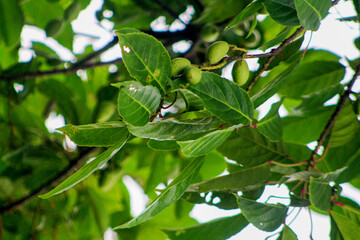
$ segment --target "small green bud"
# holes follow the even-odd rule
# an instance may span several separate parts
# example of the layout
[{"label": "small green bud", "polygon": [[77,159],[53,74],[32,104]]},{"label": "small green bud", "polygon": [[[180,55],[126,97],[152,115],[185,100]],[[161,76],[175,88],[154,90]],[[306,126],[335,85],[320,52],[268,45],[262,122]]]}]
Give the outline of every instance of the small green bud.
[{"label": "small green bud", "polygon": [[185,78],[189,83],[194,85],[195,84],[199,83],[202,77],[202,75],[201,70],[196,67],[192,66],[188,66],[184,71],[184,74]]},{"label": "small green bud", "polygon": [[81,5],[77,0],[72,3],[72,4],[68,6],[64,13],[64,19],[69,22],[71,22],[76,19],[78,15],[81,10]]},{"label": "small green bud", "polygon": [[188,59],[184,58],[176,58],[171,61],[171,77],[174,77],[180,74],[184,71],[184,69],[190,66],[191,64],[191,63]]},{"label": "small green bud", "polygon": [[210,64],[215,64],[221,60],[226,55],[229,50],[229,45],[227,42],[223,41],[217,41],[210,45],[208,50],[207,53],[207,60],[208,60]]},{"label": "small green bud", "polygon": [[236,61],[233,67],[232,72],[233,81],[235,82],[240,86],[244,85],[247,81],[249,77],[249,70],[248,65],[246,61],[242,59],[240,59]]},{"label": "small green bud", "polygon": [[203,40],[207,42],[211,42],[216,41],[220,34],[219,30],[215,25],[211,24],[205,24],[202,28],[200,32],[200,35]]},{"label": "small green bud", "polygon": [[61,19],[53,19],[46,25],[45,30],[48,37],[56,37],[62,31],[63,27],[63,20]]}]

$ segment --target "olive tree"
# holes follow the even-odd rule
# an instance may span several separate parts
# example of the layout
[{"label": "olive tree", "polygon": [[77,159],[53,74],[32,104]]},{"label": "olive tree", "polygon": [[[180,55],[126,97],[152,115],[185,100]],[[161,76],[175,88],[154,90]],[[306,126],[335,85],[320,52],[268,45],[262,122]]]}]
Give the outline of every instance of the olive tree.
[{"label": "olive tree", "polygon": [[[340,0],[195,0],[173,1],[156,0],[130,1],[103,0],[102,8],[95,13],[98,24],[105,19],[114,23],[114,37],[102,48],[94,51],[90,45],[80,54],[74,53],[73,42],[81,33],[72,30],[71,23],[89,4],[91,0],[0,0],[0,239],[101,239],[109,228],[121,239],[227,239],[251,224],[277,239],[297,239],[298,233],[291,230],[290,211],[306,208],[330,217],[331,231],[322,233],[332,239],[358,239],[360,224],[360,208],[354,199],[342,197],[340,184],[347,183],[360,189],[360,156],[359,93],[354,87],[360,74],[359,59],[346,59],[326,50],[308,48],[303,36],[319,29],[323,20]],[[41,42],[32,42],[33,57],[27,62],[19,62],[20,35],[25,25],[37,26],[76,56],[74,61],[66,61],[52,48]],[[241,209],[239,214],[200,224],[188,214],[196,204],[205,204],[222,209]],[[137,182],[149,199],[148,207],[134,218],[126,180],[130,177]],[[266,202],[258,200],[267,186],[287,186],[289,204]],[[53,132],[47,128],[46,121],[53,114],[64,116],[66,125]],[[99,57],[114,47],[121,49],[122,57],[106,62]],[[351,0],[358,15],[338,20],[359,24],[360,1]],[[166,27],[157,31],[153,22],[162,18]],[[279,99],[270,106],[267,102],[274,95]],[[360,37],[353,42],[360,49]],[[175,47],[180,45],[186,46],[181,52]],[[77,146],[69,148],[69,139]],[[259,108],[266,114],[259,118]],[[280,107],[287,112],[279,114]],[[345,71],[352,77],[345,78]]]}]

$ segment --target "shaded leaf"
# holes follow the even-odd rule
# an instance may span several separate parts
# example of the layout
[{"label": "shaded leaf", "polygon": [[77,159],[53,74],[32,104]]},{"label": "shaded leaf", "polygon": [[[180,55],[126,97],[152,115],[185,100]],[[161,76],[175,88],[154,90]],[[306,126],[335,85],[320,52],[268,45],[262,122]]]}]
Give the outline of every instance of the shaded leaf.
[{"label": "shaded leaf", "polygon": [[116,144],[105,151],[93,160],[85,165],[53,189],[45,194],[38,196],[41,198],[45,199],[61,193],[69,189],[86,178],[95,171],[101,167],[117,153],[123,146],[126,142],[128,138],[128,134],[127,134],[122,136],[122,137]]},{"label": "shaded leaf", "polygon": [[1,40],[5,42],[8,47],[13,47],[20,42],[20,34],[22,30],[24,22],[24,17],[21,9],[18,0],[6,1],[8,0],[0,0],[0,30]]},{"label": "shaded leaf", "polygon": [[101,123],[85,125],[81,125],[77,126],[69,124],[61,128],[56,129],[60,131],[69,136],[69,138],[79,146],[95,146],[100,147],[111,146],[118,142],[123,136],[128,134],[128,131],[124,123],[120,122],[108,122],[104,123]]},{"label": "shaded leaf", "polygon": [[295,70],[291,77],[280,91],[280,94],[292,98],[299,98],[303,96],[329,87],[330,86],[337,84],[343,79],[345,72],[345,67],[341,64],[337,62],[325,60],[319,61],[313,61],[304,63]]},{"label": "shaded leaf", "polygon": [[166,91],[167,85],[170,78],[170,58],[168,53],[162,44],[162,43],[153,37],[144,33],[130,33],[124,34],[118,33],[120,48],[121,46],[123,60],[131,76],[145,85],[150,84],[158,88],[163,95]]},{"label": "shaded leaf", "polygon": [[290,194],[290,206],[295,207],[307,207],[311,205],[311,203],[308,199],[302,198],[292,194]]},{"label": "shaded leaf", "polygon": [[170,239],[175,240],[186,240],[190,239],[203,240],[208,240],[210,235],[212,240],[221,240],[226,239],[239,232],[248,225],[248,222],[242,214],[240,214],[235,216],[217,219],[203,224],[199,224],[191,227],[186,228],[172,229],[167,229],[161,230],[167,234]]},{"label": "shaded leaf", "polygon": [[236,84],[225,79],[216,74],[208,72],[203,72],[201,81],[198,84],[190,86],[190,90],[199,96],[203,101],[206,109],[222,120],[229,123],[236,124],[241,123],[245,125],[249,124],[253,116],[254,112],[253,105],[247,93]]},{"label": "shaded leaf", "polygon": [[240,197],[238,197],[238,204],[242,212],[246,219],[256,227],[261,230],[270,232],[276,230],[285,220],[288,208],[284,205],[279,203],[275,205],[276,204],[271,204],[261,203],[251,200]]},{"label": "shaded leaf", "polygon": [[204,160],[204,157],[198,157],[193,160],[187,167],[180,172],[180,173],[154,201],[137,217],[128,222],[114,228],[117,229],[130,228],[138,225],[152,218],[169,206],[174,203],[179,199],[180,199],[183,194],[191,183],[196,177],[201,166]]},{"label": "shaded leaf", "polygon": [[113,86],[119,87],[118,104],[118,109],[119,113],[126,123],[127,122],[134,126],[143,126],[147,124],[150,119],[150,115],[156,112],[160,105],[161,100],[161,96],[157,88],[150,86],[143,86],[141,83],[132,81],[114,84]]},{"label": "shaded leaf", "polygon": [[190,186],[191,189],[195,189],[200,192],[218,191],[239,190],[243,191],[250,190],[257,188],[265,182],[270,176],[270,171],[268,165],[262,165],[255,167],[246,169],[231,173],[227,175],[220,176],[209,180],[194,184]]},{"label": "shaded leaf", "polygon": [[214,191],[207,193],[203,196],[202,194],[197,192],[189,191],[190,192],[186,192],[183,196],[183,199],[191,203],[202,204],[202,203],[206,203],[207,205],[214,206],[220,209],[230,210],[231,209],[238,209],[237,199],[235,195],[231,192],[227,191]]},{"label": "shaded leaf", "polygon": [[227,25],[225,29],[228,29],[236,25],[237,25],[250,17],[263,7],[262,2],[264,2],[264,0],[256,0],[250,4],[245,8]]},{"label": "shaded leaf", "polygon": [[230,136],[218,149],[218,151],[228,158],[237,162],[247,168],[263,164],[270,160],[275,161],[280,161],[286,158],[286,149],[282,141],[276,142],[272,142],[261,134],[259,132],[257,129],[249,128],[240,128],[230,135]]},{"label": "shaded leaf", "polygon": [[180,141],[176,142],[180,145],[182,151],[186,156],[193,157],[201,156],[206,154],[218,147],[227,139],[233,130],[234,129],[229,129],[231,130],[218,130],[210,133],[197,139],[193,140],[184,141]]},{"label": "shaded leaf", "polygon": [[278,112],[281,105],[283,101],[278,101],[280,102],[275,103],[272,105],[270,110],[266,116],[259,122],[256,124],[259,131],[261,133],[272,141],[277,141],[281,140],[282,134],[282,122],[280,118],[279,112]]},{"label": "shaded leaf", "polygon": [[294,0],[298,17],[302,26],[310,30],[314,31],[318,30],[318,29],[320,25],[320,21],[327,15],[332,3],[331,0]]},{"label": "shaded leaf", "polygon": [[310,200],[313,206],[318,209],[322,211],[326,211],[330,210],[331,201],[332,189],[329,184],[330,183],[321,182],[323,181],[311,177],[309,190]]},{"label": "shaded leaf", "polygon": [[277,23],[288,26],[295,26],[300,25],[295,6],[294,0],[269,0],[264,3],[266,7],[266,8],[270,15]]}]

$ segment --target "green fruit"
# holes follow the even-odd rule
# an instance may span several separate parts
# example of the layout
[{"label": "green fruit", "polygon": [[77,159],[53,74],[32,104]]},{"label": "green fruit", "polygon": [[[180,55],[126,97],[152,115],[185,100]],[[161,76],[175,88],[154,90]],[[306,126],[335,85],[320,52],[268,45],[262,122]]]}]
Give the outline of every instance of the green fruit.
[{"label": "green fruit", "polygon": [[199,68],[193,66],[189,66],[184,70],[184,74],[185,78],[189,83],[194,85],[195,84],[199,83],[202,77],[202,74]]},{"label": "green fruit", "polygon": [[191,63],[188,59],[184,58],[176,58],[172,60],[171,65],[171,77],[175,77],[183,72],[185,68],[189,67],[191,64]]},{"label": "green fruit", "polygon": [[70,5],[68,7],[65,11],[64,14],[64,19],[69,22],[71,22],[76,19],[78,15],[81,10],[81,4],[76,0]]},{"label": "green fruit", "polygon": [[248,48],[256,48],[261,44],[262,36],[261,38],[261,33],[256,29],[255,29],[252,34],[248,37],[244,39],[244,45]]},{"label": "green fruit", "polygon": [[61,19],[53,19],[46,25],[45,30],[48,37],[56,37],[63,29],[63,20]]},{"label": "green fruit", "polygon": [[227,42],[223,41],[217,41],[210,45],[208,50],[207,53],[207,59],[210,64],[214,64],[218,62],[224,57],[225,57],[229,50],[229,45]]},{"label": "green fruit", "polygon": [[249,77],[249,70],[248,65],[246,61],[242,59],[240,59],[236,61],[233,67],[232,72],[233,81],[235,82],[240,86],[244,85],[247,81]]},{"label": "green fruit", "polygon": [[215,25],[211,24],[205,24],[202,28],[200,32],[200,35],[203,40],[207,42],[213,42],[218,39],[218,38],[220,34],[219,30]]}]

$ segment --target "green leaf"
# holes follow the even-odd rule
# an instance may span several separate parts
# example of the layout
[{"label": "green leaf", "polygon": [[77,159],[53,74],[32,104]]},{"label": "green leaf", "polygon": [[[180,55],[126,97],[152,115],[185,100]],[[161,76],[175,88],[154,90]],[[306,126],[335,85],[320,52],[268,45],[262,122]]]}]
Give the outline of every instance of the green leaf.
[{"label": "green leaf", "polygon": [[276,230],[285,220],[288,208],[288,207],[284,205],[279,203],[275,205],[271,204],[261,203],[251,200],[240,197],[238,197],[238,205],[246,219],[256,227],[261,230],[270,232]]},{"label": "green leaf", "polygon": [[307,207],[311,205],[311,203],[308,199],[302,198],[292,194],[290,194],[290,201],[291,201],[289,206],[296,207]]},{"label": "green leaf", "polygon": [[339,94],[343,91],[343,87],[341,84],[330,86],[319,91],[311,93],[311,94],[300,97],[302,98],[302,103],[300,106],[296,107],[296,110],[299,110],[304,112],[313,110],[315,108],[322,106],[326,101],[330,99],[337,94]]},{"label": "green leaf", "polygon": [[332,189],[329,184],[315,178],[311,177],[310,180],[310,185],[309,190],[310,200],[313,206],[318,209],[322,211],[326,211],[330,210],[331,202]]},{"label": "green leaf", "polygon": [[263,185],[270,176],[270,170],[268,165],[261,165],[256,167],[245,169],[226,175],[221,176],[205,181],[191,185],[190,188],[196,190],[200,192],[219,191],[232,191],[237,190],[246,191],[254,189],[259,187],[259,185]]},{"label": "green leaf", "polygon": [[281,105],[283,101],[279,101],[279,102],[273,104],[269,112],[260,122],[256,124],[259,131],[261,133],[272,141],[277,141],[281,140],[282,134],[282,122],[280,118],[280,116],[278,112]]},{"label": "green leaf", "polygon": [[204,160],[203,156],[194,159],[187,167],[180,172],[180,173],[146,209],[137,217],[128,222],[114,228],[115,229],[119,229],[130,228],[138,225],[154,217],[166,208],[180,199],[183,194],[191,183],[197,176],[202,164]]},{"label": "green leaf", "polygon": [[53,189],[45,194],[38,196],[41,198],[45,199],[61,193],[71,188],[89,176],[95,171],[101,167],[109,160],[123,147],[127,140],[129,135],[127,134],[122,136],[116,144],[105,151],[96,158],[90,162],[85,165]]},{"label": "green leaf", "polygon": [[300,25],[295,6],[294,0],[269,0],[264,3],[266,7],[266,8],[270,15],[277,23],[288,26],[295,26]]},{"label": "green leaf", "polygon": [[345,67],[341,64],[337,62],[325,60],[317,61],[307,62],[303,63],[299,68],[295,70],[291,77],[287,82],[285,86],[280,90],[280,94],[292,98],[300,98],[304,95],[307,95],[329,87],[330,86],[337,84],[343,79],[345,72]]},{"label": "green leaf", "polygon": [[281,233],[281,239],[279,240],[296,240],[298,239],[295,233],[294,232],[289,226],[286,225],[285,224]]},{"label": "green leaf", "polygon": [[304,113],[298,112],[294,112],[294,114],[290,114],[286,117],[282,118],[283,130],[283,140],[286,141],[301,144],[306,144],[313,141],[316,141],[319,137],[335,109],[333,105],[328,107],[323,107]]},{"label": "green leaf", "polygon": [[294,178],[301,181],[310,181],[312,177],[314,178],[318,178],[322,176],[323,174],[319,172],[315,171],[301,171],[287,175],[289,177]]},{"label": "green leaf", "polygon": [[[358,234],[360,226],[359,222],[354,220],[348,216],[335,212],[336,211],[331,211],[331,217],[334,219],[337,226],[340,231],[342,236],[344,240],[357,240],[358,238]],[[360,215],[357,211],[355,214],[360,218]]]},{"label": "green leaf", "polygon": [[359,121],[357,118],[355,114],[353,114],[353,110],[352,106],[348,100],[345,105],[341,110],[340,114],[337,117],[333,126],[328,144],[332,147],[336,147],[344,145],[348,143],[355,135],[360,126]]},{"label": "green leaf", "polygon": [[195,157],[205,155],[216,148],[220,146],[230,135],[233,130],[234,129],[229,129],[231,130],[218,130],[210,133],[197,139],[193,140],[184,141],[180,141],[176,142],[180,145],[182,151],[186,156],[191,157]]},{"label": "green leaf", "polygon": [[218,149],[218,151],[228,158],[237,162],[247,168],[263,164],[270,160],[275,161],[280,161],[286,159],[286,149],[282,141],[276,142],[272,142],[261,134],[259,132],[257,129],[249,128],[240,128],[233,133]]},{"label": "green leaf", "polygon": [[214,117],[207,117],[209,118],[204,118],[184,120],[169,119],[161,121],[150,122],[146,125],[142,127],[128,126],[129,132],[138,137],[147,138],[158,140],[184,140],[195,139],[211,131],[218,129],[223,123]]},{"label": "green leaf", "polygon": [[142,83],[144,85],[150,84],[158,88],[163,95],[166,91],[167,85],[170,78],[171,64],[169,55],[162,43],[153,37],[144,33],[132,33],[122,34],[118,33],[120,48],[121,46],[123,60],[131,76]]},{"label": "green leaf", "polygon": [[193,226],[185,228],[171,229],[167,229],[161,230],[166,234],[167,234],[170,239],[175,240],[187,240],[191,239],[202,240],[208,240],[210,235],[212,240],[222,240],[227,239],[233,235],[239,232],[248,225],[248,222],[242,214],[241,214],[230,217],[227,217],[214,220],[206,223]]},{"label": "green leaf", "polygon": [[285,27],[276,37],[265,43],[259,48],[260,50],[264,51],[269,48],[275,46],[275,45],[280,43],[286,39],[290,34],[294,32],[295,28],[293,27]]},{"label": "green leaf", "polygon": [[101,123],[85,125],[81,125],[77,126],[69,124],[61,128],[56,129],[60,131],[69,136],[69,138],[79,146],[91,146],[102,147],[111,146],[118,142],[123,136],[128,134],[128,131],[124,123],[120,122],[108,122],[104,123]]},{"label": "green leaf", "polygon": [[204,109],[204,105],[202,100],[197,95],[186,89],[179,89],[178,93],[179,92],[180,93],[184,100],[186,105],[186,111],[193,111],[200,110]]},{"label": "green leaf", "polygon": [[263,7],[262,2],[263,4],[264,0],[256,0],[250,4],[237,15],[226,27],[225,30],[230,28],[234,26],[239,24],[250,17]]},{"label": "green leaf", "polygon": [[0,30],[1,40],[3,40],[7,46],[11,48],[18,44],[20,40],[20,36],[23,26],[24,22],[24,18],[23,14],[19,5],[19,1],[17,0],[7,1],[9,0],[0,0]]},{"label": "green leaf", "polygon": [[310,30],[314,31],[318,30],[318,29],[320,25],[320,21],[327,15],[332,3],[331,0],[295,0],[295,5],[298,17],[302,26]]},{"label": "green leaf", "polygon": [[235,124],[239,124],[241,123],[245,125],[249,124],[254,114],[254,110],[253,105],[247,93],[236,84],[223,78],[216,74],[207,72],[203,72],[201,81],[198,84],[190,86],[190,90],[199,96],[203,101],[206,109],[222,120],[229,123]]},{"label": "green leaf", "polygon": [[267,100],[281,89],[290,78],[292,74],[298,66],[302,59],[302,55],[299,57],[288,67],[274,79],[260,90],[260,91],[253,96],[251,98],[254,104],[254,108],[257,108]]},{"label": "green leaf", "polygon": [[150,119],[150,115],[155,113],[159,107],[161,100],[161,96],[157,88],[150,86],[143,86],[141,83],[132,81],[114,84],[113,86],[119,87],[118,104],[118,109],[119,113],[126,123],[127,122],[134,126],[143,126],[147,124]]},{"label": "green leaf", "polygon": [[147,144],[148,144],[149,148],[160,151],[171,151],[179,149],[179,145],[173,140],[168,140],[160,141],[152,139],[150,139]]}]

